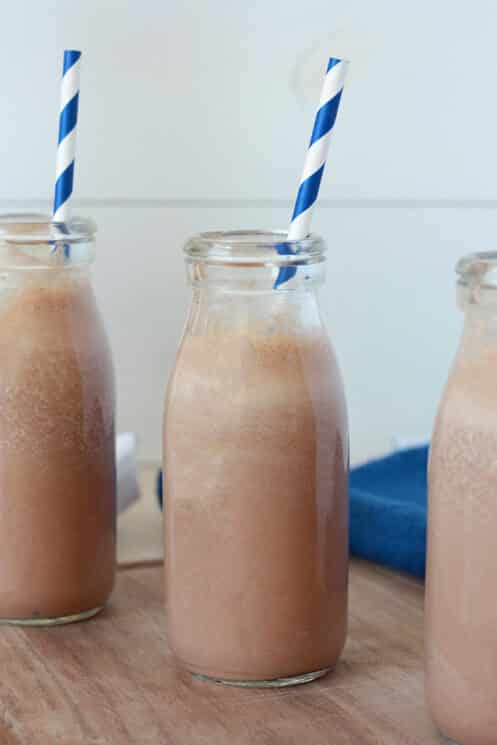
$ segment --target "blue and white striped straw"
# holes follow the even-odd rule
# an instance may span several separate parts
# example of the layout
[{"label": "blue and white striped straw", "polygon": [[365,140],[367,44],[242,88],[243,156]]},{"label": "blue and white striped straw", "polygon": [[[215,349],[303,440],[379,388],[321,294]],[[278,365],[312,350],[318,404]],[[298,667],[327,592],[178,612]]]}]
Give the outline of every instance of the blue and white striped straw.
[{"label": "blue and white striped straw", "polygon": [[[313,210],[318,194],[329,148],[332,131],[335,123],[348,66],[348,62],[335,58],[330,58],[322,89],[319,107],[317,112],[294,208],[287,236],[288,241],[303,240],[309,233]],[[275,284],[275,288],[292,278],[296,272],[296,266],[289,266],[280,268]],[[279,254],[290,254],[291,250],[288,245],[282,244],[278,250]]]},{"label": "blue and white striped straw", "polygon": [[59,123],[59,130],[56,169],[56,179],[53,212],[53,221],[65,223],[69,220],[70,200],[73,190],[76,138],[80,80],[80,62],[81,52],[74,50],[65,50],[64,54]]}]

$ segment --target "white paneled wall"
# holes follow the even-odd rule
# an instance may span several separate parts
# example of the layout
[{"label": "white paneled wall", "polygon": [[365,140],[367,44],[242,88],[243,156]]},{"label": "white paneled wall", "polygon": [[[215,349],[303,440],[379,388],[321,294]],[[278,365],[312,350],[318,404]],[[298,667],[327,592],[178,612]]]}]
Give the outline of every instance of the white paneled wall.
[{"label": "white paneled wall", "polygon": [[452,266],[461,253],[492,248],[497,231],[497,196],[492,177],[497,170],[495,81],[497,77],[497,4],[490,0],[475,0],[470,7],[446,0],[399,3],[392,0],[334,2],[329,0],[254,0],[250,3],[224,0],[22,0],[2,5],[2,114],[0,118],[0,207],[46,207],[52,191],[61,55],[64,46],[84,51],[76,184],[79,212],[93,215],[100,225],[97,288],[114,349],[119,381],[119,426],[139,432],[143,458],[159,458],[162,397],[187,304],[180,247],[188,233],[207,228],[286,225],[328,55],[347,56],[352,62],[314,228],[326,236],[330,247],[329,278],[323,294],[323,310],[338,351],[346,381],[351,419],[353,457],[356,461],[389,447],[391,435],[429,432],[443,380],[455,348],[460,321],[454,305]]}]

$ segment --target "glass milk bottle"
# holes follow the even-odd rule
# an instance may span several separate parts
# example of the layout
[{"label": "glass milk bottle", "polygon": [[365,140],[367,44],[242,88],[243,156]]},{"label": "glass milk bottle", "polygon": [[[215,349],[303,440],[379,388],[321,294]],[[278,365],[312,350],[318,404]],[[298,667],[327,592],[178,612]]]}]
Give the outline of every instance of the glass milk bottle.
[{"label": "glass milk bottle", "polygon": [[497,745],[497,335],[497,253],[480,253],[462,259],[457,266],[459,304],[464,313],[464,326],[458,352],[443,395],[434,431],[429,468],[429,506],[426,605],[426,680],[428,704],[435,722],[443,734],[462,745]]},{"label": "glass milk bottle", "polygon": [[64,226],[51,224],[48,217],[28,215],[0,215],[0,622],[36,625],[65,623],[90,617],[102,608],[113,588],[115,567],[115,466],[114,443],[114,383],[110,351],[93,292],[90,271],[95,245],[95,225],[89,220],[76,219]]},{"label": "glass milk bottle", "polygon": [[[345,642],[347,617],[348,514],[347,482],[348,454],[347,418],[342,382],[333,351],[321,319],[315,289],[324,281],[324,242],[316,236],[291,244],[296,256],[278,255],[285,233],[242,231],[198,234],[187,243],[185,251],[193,298],[167,394],[164,435],[166,588],[169,641],[179,662],[192,673],[222,682],[244,685],[280,686],[306,682],[322,675],[335,665]],[[274,283],[280,267],[298,265],[295,275],[274,290]]]}]

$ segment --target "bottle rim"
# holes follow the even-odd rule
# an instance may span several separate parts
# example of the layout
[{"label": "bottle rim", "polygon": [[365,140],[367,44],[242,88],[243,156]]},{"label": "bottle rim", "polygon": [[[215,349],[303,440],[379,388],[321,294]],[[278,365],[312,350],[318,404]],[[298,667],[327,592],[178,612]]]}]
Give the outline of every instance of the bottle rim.
[{"label": "bottle rim", "polygon": [[287,240],[287,230],[244,229],[240,230],[223,230],[202,232],[191,237],[186,243],[183,249],[187,263],[199,261],[203,263],[245,266],[283,266],[319,263],[325,260],[326,245],[324,240],[316,234],[310,234],[302,240]]},{"label": "bottle rim", "polygon": [[456,264],[455,270],[458,277],[457,282],[461,287],[475,286],[477,285],[486,289],[497,289],[497,252],[476,252],[462,257]]},{"label": "bottle rim", "polygon": [[459,260],[456,265],[457,283],[457,306],[464,311],[470,308],[474,311],[489,312],[495,313],[497,306],[497,252],[478,252],[466,255]]},{"label": "bottle rim", "polygon": [[14,213],[0,213],[0,244],[13,244],[31,246],[43,244],[53,246],[92,242],[97,229],[94,221],[89,218],[75,216],[66,222],[53,222],[49,215],[38,213]]}]

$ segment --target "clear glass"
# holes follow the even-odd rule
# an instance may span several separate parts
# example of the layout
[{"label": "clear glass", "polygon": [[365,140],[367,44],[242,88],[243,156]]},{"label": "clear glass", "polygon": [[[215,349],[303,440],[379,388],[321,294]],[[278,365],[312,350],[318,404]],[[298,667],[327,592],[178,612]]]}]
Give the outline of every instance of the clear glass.
[{"label": "clear glass", "polygon": [[[283,246],[284,233],[242,231],[230,233],[209,233],[194,237],[185,248],[189,280],[193,287],[193,298],[166,398],[164,436],[166,584],[169,639],[178,661],[195,675],[227,684],[251,686],[282,686],[307,682],[324,674],[335,665],[345,643],[347,616],[348,521],[347,471],[348,467],[347,417],[342,382],[334,353],[319,314],[316,288],[324,279],[324,243],[318,236]],[[296,267],[295,275],[275,289],[274,284],[281,267]]]},{"label": "clear glass", "polygon": [[110,351],[93,292],[90,271],[95,245],[93,222],[76,218],[68,224],[53,225],[44,215],[0,215],[0,623],[49,626],[88,618],[102,609],[113,587],[115,570],[115,498],[114,383]]},{"label": "clear glass", "polygon": [[459,305],[464,312],[464,326],[459,348],[442,397],[433,437],[429,469],[429,503],[426,602],[426,680],[428,704],[435,722],[443,734],[462,745],[494,745],[497,741],[497,603],[495,596],[497,571],[497,253],[468,255],[457,266]]}]

